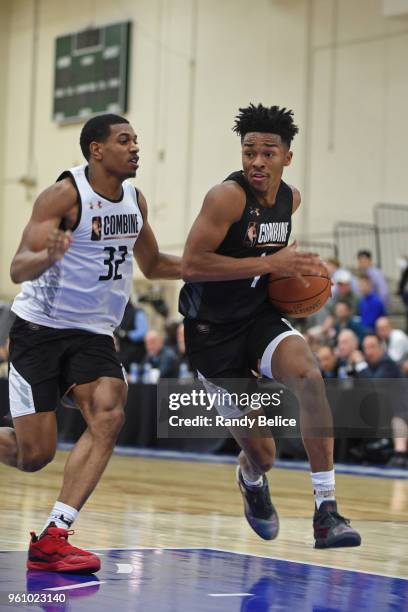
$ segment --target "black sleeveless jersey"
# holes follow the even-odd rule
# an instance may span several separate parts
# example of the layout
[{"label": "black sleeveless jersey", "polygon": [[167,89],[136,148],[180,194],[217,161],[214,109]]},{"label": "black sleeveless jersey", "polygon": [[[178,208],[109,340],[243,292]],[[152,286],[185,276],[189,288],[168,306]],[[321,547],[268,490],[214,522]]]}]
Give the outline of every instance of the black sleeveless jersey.
[{"label": "black sleeveless jersey", "polygon": [[[285,182],[281,181],[273,208],[262,206],[241,171],[236,171],[224,179],[236,181],[244,190],[246,195],[246,202],[241,218],[230,227],[224,239],[215,252],[221,255],[238,258],[257,257],[272,254],[288,244],[291,228],[291,219],[293,203],[293,191]],[[184,317],[218,323],[224,323],[253,317],[271,307],[268,298],[268,274],[258,277],[225,281],[190,282],[185,284],[180,292],[179,311]]]}]

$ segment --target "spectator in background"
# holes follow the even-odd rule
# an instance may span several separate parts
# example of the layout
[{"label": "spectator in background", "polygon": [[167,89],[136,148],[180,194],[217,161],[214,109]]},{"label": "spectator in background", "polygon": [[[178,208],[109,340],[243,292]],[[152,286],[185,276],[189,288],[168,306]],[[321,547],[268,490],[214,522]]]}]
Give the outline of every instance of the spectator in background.
[{"label": "spectator in background", "polygon": [[[358,374],[359,378],[392,379],[399,379],[401,375],[398,365],[386,354],[384,346],[380,338],[374,334],[368,334],[363,341],[363,349],[367,367],[361,370]],[[390,406],[392,412],[391,419],[391,423],[393,431],[393,437],[394,453],[387,465],[394,467],[408,468],[408,462],[407,448],[408,428],[407,424],[408,414],[408,404],[404,395],[396,401],[394,400]]]},{"label": "spectator in background", "polygon": [[179,376],[185,377],[188,373],[192,377],[194,376],[193,369],[188,358],[186,354],[185,342],[184,331],[184,323],[179,323],[177,329],[176,335],[177,339],[177,349],[176,353],[178,358],[179,372]]},{"label": "spectator in background", "polygon": [[147,316],[144,310],[133,303],[130,299],[126,306],[122,322],[115,332],[119,342],[119,358],[126,371],[129,372],[129,367],[131,363],[136,363],[140,364],[145,355],[145,346],[144,342],[145,336],[148,330],[148,323]]},{"label": "spectator in background", "polygon": [[8,370],[9,348],[9,338],[7,337],[4,342],[4,343],[0,345],[0,378],[7,378],[8,374]]},{"label": "spectator in background", "polygon": [[398,366],[387,354],[381,340],[376,334],[370,333],[363,339],[363,356],[362,361],[366,361],[366,367],[359,372],[359,378],[386,378],[391,379],[396,378],[400,378],[401,375]]},{"label": "spectator in background", "polygon": [[358,350],[359,342],[358,338],[352,330],[348,329],[344,329],[339,333],[337,341],[336,352],[339,358],[339,365],[338,374],[339,378],[345,378],[355,376],[362,370],[367,367],[363,354]]},{"label": "spectator in background", "polygon": [[372,263],[372,255],[370,251],[365,249],[363,249],[357,252],[357,263],[359,272],[368,275],[372,283],[373,290],[381,299],[386,307],[389,305],[389,289],[382,271]]},{"label": "spectator in background", "polygon": [[334,335],[333,330],[335,327],[336,322],[335,318],[336,306],[339,302],[346,302],[350,308],[350,316],[352,317],[358,314],[358,308],[359,298],[352,288],[352,274],[348,271],[343,269],[336,272],[336,282],[332,290],[333,297],[326,303],[326,309],[327,315],[321,326],[322,337],[327,339]]},{"label": "spectator in background", "polygon": [[145,341],[146,355],[143,360],[141,365],[143,369],[148,363],[152,369],[158,369],[160,372],[160,378],[177,378],[179,369],[178,360],[174,351],[170,348],[164,345],[164,341],[163,336],[156,331],[150,329],[145,336]]},{"label": "spectator in background", "polygon": [[375,332],[375,326],[377,319],[386,315],[386,311],[385,306],[382,300],[373,290],[373,286],[370,277],[366,274],[360,273],[358,280],[361,297],[359,301],[358,313],[365,328],[371,332]]},{"label": "spectator in background", "polygon": [[335,352],[334,348],[328,345],[322,345],[317,351],[317,357],[322,375],[324,379],[329,379],[338,378],[339,372],[340,363],[338,358]]},{"label": "spectator in background", "polygon": [[408,355],[408,336],[401,330],[397,329],[393,329],[388,317],[380,317],[376,322],[376,333],[383,342],[387,352],[391,359],[400,364]]},{"label": "spectator in background", "polygon": [[398,285],[398,294],[401,298],[404,304],[405,308],[405,316],[406,318],[405,329],[408,334],[408,292],[407,288],[408,280],[408,257],[405,255],[405,264],[402,270],[400,279]]},{"label": "spectator in background", "polygon": [[11,306],[10,302],[4,302],[0,300],[0,378],[7,378],[8,374],[9,345],[9,332],[15,318],[15,314],[11,310]]},{"label": "spectator in background", "polygon": [[358,315],[358,307],[359,299],[357,294],[353,291],[352,284],[352,276],[350,272],[346,270],[340,270],[336,275],[332,307],[332,315],[336,305],[339,301],[348,303],[350,307],[352,315]]},{"label": "spectator in background", "polygon": [[14,314],[11,310],[11,304],[8,302],[0,301],[0,346],[3,347],[7,344],[7,356],[8,354],[8,339],[10,330],[15,318]]},{"label": "spectator in background", "polygon": [[408,378],[408,359],[404,359],[400,364],[400,369],[403,376],[403,377]]},{"label": "spectator in background", "polygon": [[356,278],[345,268],[341,267],[339,260],[335,257],[326,259],[326,263],[333,286],[332,292],[333,296],[337,293],[337,285],[338,279],[344,277],[344,272],[350,279],[350,284],[352,292],[356,294],[358,293],[358,287]]},{"label": "spectator in background", "polygon": [[321,326],[316,326],[306,330],[303,335],[310,349],[313,354],[317,354],[320,347],[324,344],[330,341],[330,338],[326,338],[325,334],[322,334],[322,330]]},{"label": "spectator in background", "polygon": [[3,344],[0,345],[0,363],[7,362],[8,362],[9,354],[9,338],[6,338]]},{"label": "spectator in background", "polygon": [[360,345],[366,333],[366,329],[362,324],[360,318],[352,315],[352,311],[348,302],[346,301],[338,301],[335,306],[334,315],[334,327],[336,338],[343,329],[348,329],[354,332],[358,339]]},{"label": "spectator in background", "polygon": [[177,354],[178,350],[178,346],[177,333],[181,321],[172,319],[166,322],[165,327],[165,342],[164,340],[165,345],[172,349]]}]

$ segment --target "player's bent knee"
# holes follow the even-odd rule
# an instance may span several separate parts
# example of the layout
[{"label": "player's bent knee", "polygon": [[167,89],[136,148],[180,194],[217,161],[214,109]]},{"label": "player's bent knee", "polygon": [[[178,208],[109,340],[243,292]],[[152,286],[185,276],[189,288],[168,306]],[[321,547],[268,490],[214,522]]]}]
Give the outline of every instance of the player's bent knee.
[{"label": "player's bent knee", "polygon": [[19,458],[17,466],[21,471],[28,472],[34,472],[38,471],[42,469],[53,460],[55,453],[50,452],[45,454],[24,454]]},{"label": "player's bent knee", "polygon": [[119,433],[123,426],[125,421],[125,414],[123,408],[120,407],[113,410],[110,416],[111,424],[112,422],[112,428]]},{"label": "player's bent knee", "polygon": [[100,409],[95,417],[90,424],[91,429],[93,434],[98,437],[116,438],[117,435],[124,425],[125,417],[124,411],[121,405],[112,407],[108,405],[105,407]]}]

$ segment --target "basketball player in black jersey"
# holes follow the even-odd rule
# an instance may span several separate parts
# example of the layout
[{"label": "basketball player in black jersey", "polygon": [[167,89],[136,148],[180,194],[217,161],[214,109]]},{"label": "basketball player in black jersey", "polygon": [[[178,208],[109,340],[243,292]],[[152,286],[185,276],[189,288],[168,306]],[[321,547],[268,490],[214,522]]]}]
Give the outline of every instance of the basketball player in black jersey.
[{"label": "basketball player in black jersey", "polygon": [[[321,261],[316,255],[298,252],[295,243],[288,246],[292,215],[301,203],[300,191],[281,180],[283,171],[292,161],[291,142],[298,130],[291,111],[274,106],[270,108],[252,105],[241,109],[236,119],[234,130],[241,138],[243,170],[231,174],[223,183],[212,188],[206,196],[201,210],[188,236],[182,260],[182,276],[186,282],[180,294],[180,311],[185,317],[186,349],[192,364],[206,387],[211,389],[212,379],[250,378],[252,372],[285,383],[297,396],[300,407],[300,421],[304,444],[310,461],[315,499],[314,530],[316,548],[356,546],[362,542],[360,536],[338,512],[334,494],[333,437],[316,437],[315,430],[331,431],[332,420],[320,371],[304,339],[271,305],[268,299],[268,273],[280,276],[300,276],[304,274],[321,274]],[[269,540],[277,537],[279,526],[278,516],[271,501],[265,472],[271,469],[275,456],[275,444],[269,430],[258,427],[258,435],[231,430],[242,450],[238,459],[237,479],[243,497],[246,519],[260,537]],[[243,412],[234,406],[218,406],[220,414],[227,417],[241,416]]]}]

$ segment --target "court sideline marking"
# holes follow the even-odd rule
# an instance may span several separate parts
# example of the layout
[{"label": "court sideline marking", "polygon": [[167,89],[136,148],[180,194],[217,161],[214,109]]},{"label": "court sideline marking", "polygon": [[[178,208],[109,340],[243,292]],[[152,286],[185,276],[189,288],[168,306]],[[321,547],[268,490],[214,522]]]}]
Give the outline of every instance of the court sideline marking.
[{"label": "court sideline marking", "polygon": [[87,587],[92,586],[98,585],[98,586],[107,582],[106,580],[104,581],[92,581],[70,585],[58,587],[47,587],[41,590],[50,591],[61,591],[78,589]]},{"label": "court sideline marking", "polygon": [[[166,459],[178,461],[184,461],[215,464],[236,464],[236,457],[232,455],[217,455],[204,453],[200,453],[154,449],[124,447],[116,446],[113,453],[119,456],[129,456],[159,459]],[[408,470],[392,468],[354,465],[335,463],[335,469],[337,474],[345,474],[378,478],[408,480]],[[299,461],[283,460],[277,459],[274,464],[274,468],[283,469],[289,469],[303,471],[310,471],[310,467],[307,461]],[[67,443],[58,443],[58,450],[67,451],[71,450],[75,444]]]}]

